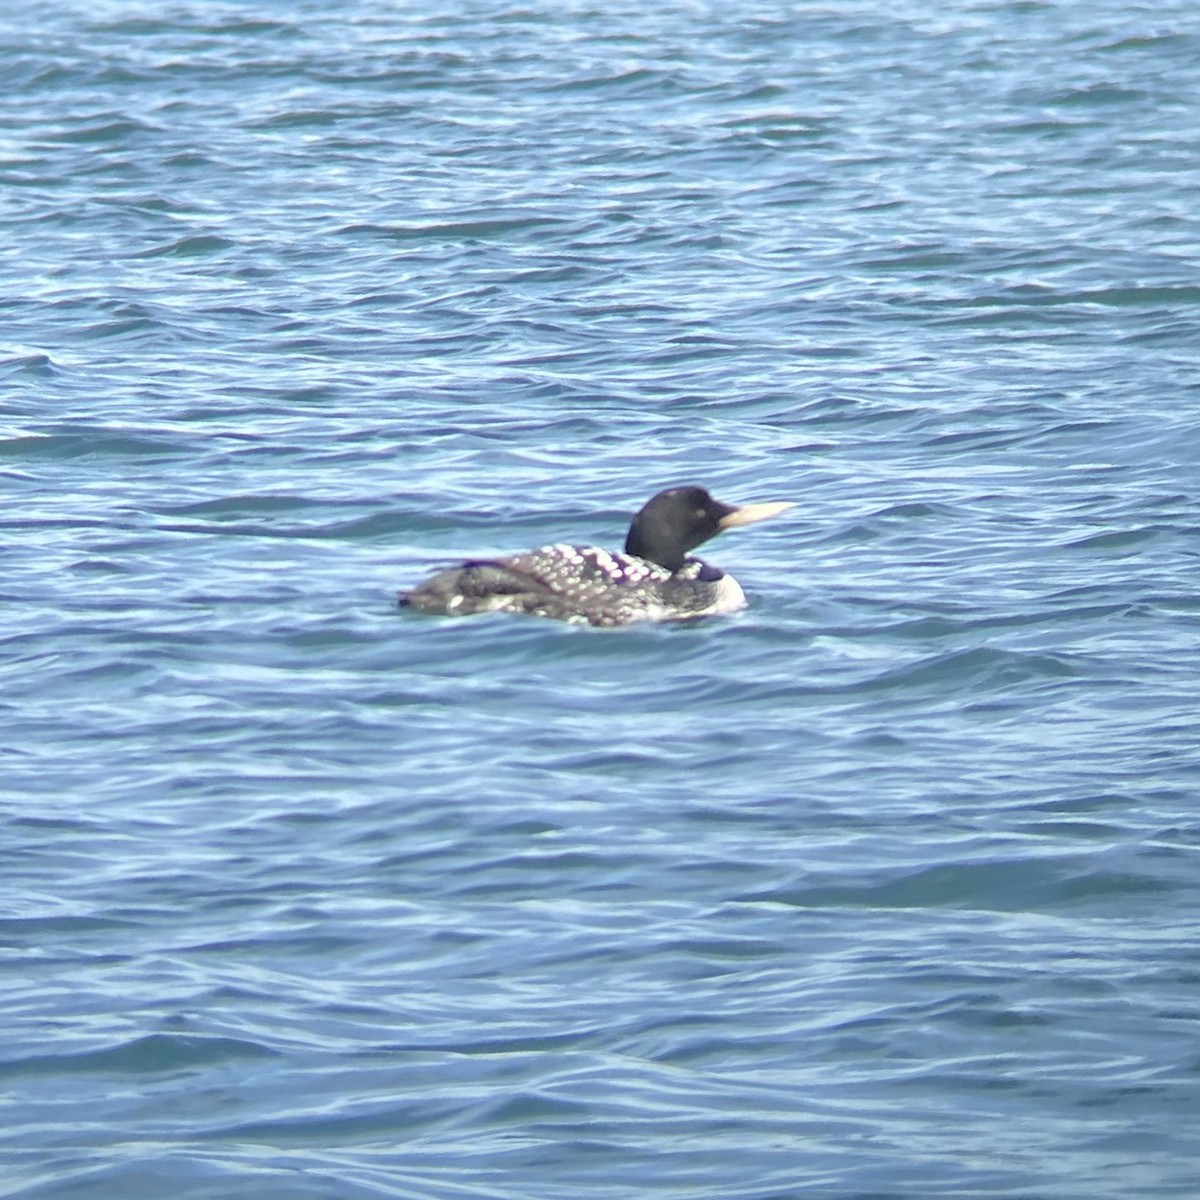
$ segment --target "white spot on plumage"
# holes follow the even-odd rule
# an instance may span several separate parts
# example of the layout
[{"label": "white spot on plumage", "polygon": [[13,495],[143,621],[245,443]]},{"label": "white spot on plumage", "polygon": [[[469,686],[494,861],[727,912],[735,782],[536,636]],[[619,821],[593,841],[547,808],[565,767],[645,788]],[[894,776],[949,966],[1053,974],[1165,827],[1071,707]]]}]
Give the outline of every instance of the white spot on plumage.
[{"label": "white spot on plumage", "polygon": [[619,577],[622,573],[621,567],[613,557],[607,551],[597,548],[590,548],[588,553],[597,568],[613,577]]}]

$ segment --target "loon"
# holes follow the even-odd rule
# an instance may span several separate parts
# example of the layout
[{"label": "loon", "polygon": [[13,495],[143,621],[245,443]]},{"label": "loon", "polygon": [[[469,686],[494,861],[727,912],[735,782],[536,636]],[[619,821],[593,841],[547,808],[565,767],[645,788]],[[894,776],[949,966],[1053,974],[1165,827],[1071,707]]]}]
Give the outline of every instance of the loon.
[{"label": "loon", "polygon": [[745,604],[745,594],[735,578],[687,554],[723,530],[756,522],[793,507],[789,502],[768,502],[734,506],[718,502],[703,488],[688,485],[659,492],[632,519],[623,553],[611,553],[601,548],[556,544],[507,557],[471,560],[436,574],[417,587],[400,595],[399,604],[432,614],[462,616],[494,611],[528,614],[600,627],[627,625],[635,622],[684,620],[732,612]]}]

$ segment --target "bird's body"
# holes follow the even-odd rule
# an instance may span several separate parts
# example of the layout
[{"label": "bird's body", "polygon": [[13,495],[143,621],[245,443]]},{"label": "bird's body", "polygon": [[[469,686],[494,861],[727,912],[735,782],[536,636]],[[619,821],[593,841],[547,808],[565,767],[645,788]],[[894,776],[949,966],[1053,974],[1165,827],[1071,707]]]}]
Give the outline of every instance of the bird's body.
[{"label": "bird's body", "polygon": [[623,554],[597,548],[557,544],[502,558],[472,560],[439,573],[400,597],[400,604],[431,613],[456,616],[495,611],[523,613],[596,626],[623,625],[641,621],[684,620],[730,612],[745,604],[744,592],[734,578],[686,553],[724,528],[764,519],[791,505],[775,503],[735,507],[719,503],[701,488],[683,487],[659,493],[633,519]]}]

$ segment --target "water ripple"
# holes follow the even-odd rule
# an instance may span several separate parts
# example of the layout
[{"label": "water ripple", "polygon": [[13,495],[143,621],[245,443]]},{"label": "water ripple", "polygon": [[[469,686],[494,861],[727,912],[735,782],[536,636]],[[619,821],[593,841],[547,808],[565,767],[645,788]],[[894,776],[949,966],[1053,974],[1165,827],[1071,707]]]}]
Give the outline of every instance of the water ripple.
[{"label": "water ripple", "polygon": [[[451,12],[390,11],[356,0],[265,15],[237,3],[140,14],[103,2],[15,11],[3,32],[5,218],[0,462],[6,559],[0,614],[3,744],[5,1194],[16,1197],[602,1198],[665,1190],[675,1199],[1193,1196],[1195,1057],[1196,529],[1194,104],[1198,42],[1186,4],[961,4],[898,12],[870,5],[525,5],[473,0]],[[720,538],[704,553],[739,576],[751,605],[729,621],[613,632],[502,618],[431,622],[395,610],[395,591],[446,562],[564,539],[619,547],[632,509],[657,488],[699,480],[728,500],[795,499],[789,519]]]}]

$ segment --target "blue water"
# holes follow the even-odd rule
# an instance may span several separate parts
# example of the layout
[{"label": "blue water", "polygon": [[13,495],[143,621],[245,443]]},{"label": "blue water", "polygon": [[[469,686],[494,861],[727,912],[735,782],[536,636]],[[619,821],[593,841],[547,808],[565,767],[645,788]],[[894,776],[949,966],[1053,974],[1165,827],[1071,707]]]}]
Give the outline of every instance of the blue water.
[{"label": "blue water", "polygon": [[[1192,0],[589,4],[46,0],[0,21],[0,520],[4,528],[0,616],[1,1196],[23,1200],[625,1200],[841,1200],[1194,1198],[1200,1185],[1200,898],[1197,737],[1200,519],[1200,26]],[[719,538],[705,556],[738,575],[751,604],[728,620],[603,632],[502,615],[453,622],[396,611],[395,592],[450,561],[567,539],[619,548],[630,513],[658,488],[687,481],[730,501],[796,500],[791,515]]]}]

